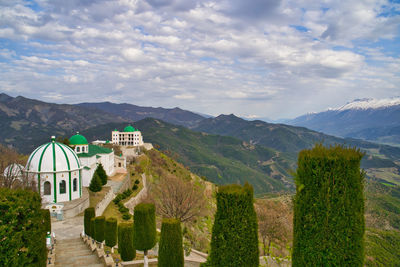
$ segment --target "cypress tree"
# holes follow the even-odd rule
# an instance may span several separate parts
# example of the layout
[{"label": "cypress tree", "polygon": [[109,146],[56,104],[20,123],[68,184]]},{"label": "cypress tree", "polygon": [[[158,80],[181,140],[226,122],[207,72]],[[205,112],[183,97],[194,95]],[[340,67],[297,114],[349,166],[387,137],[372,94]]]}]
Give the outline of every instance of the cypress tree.
[{"label": "cypress tree", "polygon": [[207,262],[201,266],[249,266],[259,266],[258,233],[258,229],[257,218],[253,203],[253,188],[247,183],[242,187],[239,185],[232,185],[220,186],[216,195],[217,201],[217,209],[214,224],[212,229],[211,250]]},{"label": "cypress tree", "polygon": [[96,172],[93,175],[92,179],[90,183],[89,188],[92,192],[97,192],[101,191],[102,187],[102,183],[100,178]]},{"label": "cypress tree", "polygon": [[145,261],[147,258],[147,251],[155,246],[156,242],[156,229],[155,212],[155,208],[154,204],[146,203],[141,203],[136,205],[134,209],[134,242],[136,249],[143,251],[145,256]]},{"label": "cypress tree", "polygon": [[94,222],[94,239],[99,242],[103,242],[104,241],[105,225],[105,217],[103,216],[97,216],[99,217],[95,217]]},{"label": "cypress tree", "polygon": [[159,244],[158,263],[158,267],[184,267],[184,257],[182,239],[182,234],[180,222],[179,220],[170,218],[165,218],[162,222],[161,231],[161,235]]},{"label": "cypress tree", "polygon": [[120,223],[118,226],[118,250],[123,261],[129,261],[135,258],[136,256],[136,251],[134,246],[133,235],[133,228],[132,223]]},{"label": "cypress tree", "polygon": [[100,179],[102,183],[102,185],[105,185],[107,183],[107,179],[108,177],[104,169],[102,164],[100,163],[97,167],[95,171],[100,178]]},{"label": "cypress tree", "polygon": [[105,223],[105,244],[110,247],[114,247],[117,243],[117,219],[113,217],[109,218],[108,217]]},{"label": "cypress tree", "polygon": [[94,240],[95,236],[94,238],[95,234],[95,217],[92,217],[90,220],[90,232],[91,236],[90,234],[91,238],[93,238]]},{"label": "cypress tree", "polygon": [[313,149],[300,151],[298,158],[298,167],[295,178],[296,186],[296,194],[294,198],[294,219],[293,266],[363,266],[364,258],[364,245],[363,238],[365,229],[364,212],[364,198],[363,191],[364,173],[360,169],[360,162],[364,154],[354,148],[345,148],[339,145],[327,148],[317,144]]},{"label": "cypress tree", "polygon": [[41,209],[41,214],[43,226],[45,232],[51,232],[51,222],[50,211],[47,209]]},{"label": "cypress tree", "polygon": [[93,235],[91,231],[91,225],[90,223],[91,219],[95,217],[95,211],[94,207],[89,207],[84,210],[84,230],[85,234],[91,237],[93,237]]}]

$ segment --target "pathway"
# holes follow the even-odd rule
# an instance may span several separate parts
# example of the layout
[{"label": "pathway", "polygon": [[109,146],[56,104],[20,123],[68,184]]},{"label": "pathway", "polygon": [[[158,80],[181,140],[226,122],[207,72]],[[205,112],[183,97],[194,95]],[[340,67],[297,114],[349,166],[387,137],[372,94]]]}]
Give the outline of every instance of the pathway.
[{"label": "pathway", "polygon": [[92,253],[88,247],[82,241],[79,237],[78,238],[58,240],[55,247],[56,252],[55,259],[55,266],[72,267],[79,267],[83,266],[90,267],[103,267],[105,266],[98,257],[96,253]]}]

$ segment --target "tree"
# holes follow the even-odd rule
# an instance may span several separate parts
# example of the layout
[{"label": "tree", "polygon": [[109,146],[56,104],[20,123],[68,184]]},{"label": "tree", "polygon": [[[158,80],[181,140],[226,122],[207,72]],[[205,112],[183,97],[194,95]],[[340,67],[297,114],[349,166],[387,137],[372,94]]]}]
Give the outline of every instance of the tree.
[{"label": "tree", "polygon": [[145,267],[149,266],[148,265],[147,258],[147,251],[155,246],[156,242],[156,232],[155,209],[155,205],[148,203],[141,203],[136,205],[134,209],[134,242],[136,249],[144,251],[144,255]]},{"label": "tree", "polygon": [[186,181],[171,174],[166,174],[160,178],[160,182],[154,189],[154,201],[157,208],[157,213],[162,217],[179,219],[182,222],[190,221],[201,214],[205,206],[205,198],[203,185],[199,184],[198,185],[191,181]]},{"label": "tree", "polygon": [[102,183],[102,185],[105,185],[107,183],[107,179],[108,177],[104,169],[102,164],[100,163],[97,167],[95,171],[100,178],[100,179]]},{"label": "tree", "polygon": [[93,237],[90,221],[91,223],[91,219],[95,217],[95,211],[94,207],[89,207],[84,210],[84,230],[85,234],[93,238]]},{"label": "tree", "polygon": [[105,229],[105,217],[103,216],[96,216],[94,220],[94,239],[98,242],[102,242],[104,241]]},{"label": "tree", "polygon": [[22,189],[13,190],[6,188],[0,188],[0,261],[0,266],[46,266],[47,253],[46,244],[46,233],[48,226],[43,221],[41,209],[41,199],[39,194],[30,190],[20,190]]},{"label": "tree", "polygon": [[257,216],[254,209],[253,189],[247,182],[243,187],[239,185],[230,185],[220,186],[216,195],[217,201],[217,209],[214,224],[212,229],[211,246],[211,250],[206,263],[201,265],[214,267],[221,266],[259,266],[258,236],[257,231]]},{"label": "tree", "polygon": [[258,227],[259,235],[262,239],[264,255],[270,255],[271,242],[283,241],[287,241],[287,238],[290,232],[290,224],[289,220],[291,220],[285,216],[289,213],[289,208],[285,205],[281,203],[275,201],[269,200],[261,200],[255,204],[255,209],[257,214],[258,222]]},{"label": "tree", "polygon": [[93,175],[92,179],[90,183],[89,188],[92,192],[98,192],[102,190],[102,183],[100,179],[100,178],[96,172]]},{"label": "tree", "polygon": [[41,209],[41,223],[42,223],[46,233],[49,232],[51,232],[51,220],[50,213],[49,209]]},{"label": "tree", "polygon": [[9,188],[14,188],[29,189],[37,192],[37,184],[33,178],[32,174],[24,173],[22,164],[23,165],[26,159],[23,155],[19,155],[15,150],[8,148],[0,144],[0,187]]},{"label": "tree", "polygon": [[112,248],[113,247],[117,244],[117,219],[113,217],[109,218],[108,217],[106,221],[105,222],[105,244],[110,247]]},{"label": "tree", "polygon": [[132,223],[120,223],[118,226],[118,249],[120,254],[123,261],[129,261],[135,258],[136,256],[136,251],[134,246],[133,235],[133,228]]},{"label": "tree", "polygon": [[296,187],[296,194],[294,198],[294,232],[292,262],[292,266],[363,266],[364,260],[364,234],[365,230],[363,186],[364,180],[364,173],[360,169],[360,162],[364,154],[354,148],[346,148],[339,145],[327,148],[321,145],[316,145],[313,149],[300,151],[298,158],[298,166],[295,177]]},{"label": "tree", "polygon": [[162,222],[160,242],[159,241],[158,266],[161,267],[184,267],[184,259],[182,239],[182,234],[180,222],[178,219],[164,218]]}]

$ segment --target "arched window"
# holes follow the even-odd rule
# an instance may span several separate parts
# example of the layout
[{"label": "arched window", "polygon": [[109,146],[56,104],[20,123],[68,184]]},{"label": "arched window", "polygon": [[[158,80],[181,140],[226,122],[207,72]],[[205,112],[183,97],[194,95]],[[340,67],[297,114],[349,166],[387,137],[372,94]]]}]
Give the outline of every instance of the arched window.
[{"label": "arched window", "polygon": [[44,184],[44,195],[51,195],[51,186],[50,182],[46,181]]},{"label": "arched window", "polygon": [[73,181],[73,191],[76,192],[77,190],[77,181],[76,177]]},{"label": "arched window", "polygon": [[66,184],[65,180],[62,180],[59,185],[60,189],[60,194],[65,194],[66,192]]},{"label": "arched window", "polygon": [[76,152],[80,152],[80,147],[78,146],[76,150],[78,151]]}]

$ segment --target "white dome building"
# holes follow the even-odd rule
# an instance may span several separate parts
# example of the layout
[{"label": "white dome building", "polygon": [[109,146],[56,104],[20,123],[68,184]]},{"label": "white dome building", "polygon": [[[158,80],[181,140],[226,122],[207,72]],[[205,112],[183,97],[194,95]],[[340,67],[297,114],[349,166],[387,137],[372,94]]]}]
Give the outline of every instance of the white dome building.
[{"label": "white dome building", "polygon": [[44,203],[53,203],[70,201],[81,197],[82,193],[82,167],[79,159],[76,153],[68,146],[64,144],[56,142],[53,136],[50,143],[43,144],[33,151],[28,159],[27,164],[24,170],[28,175],[32,175],[37,178],[38,189]]}]

